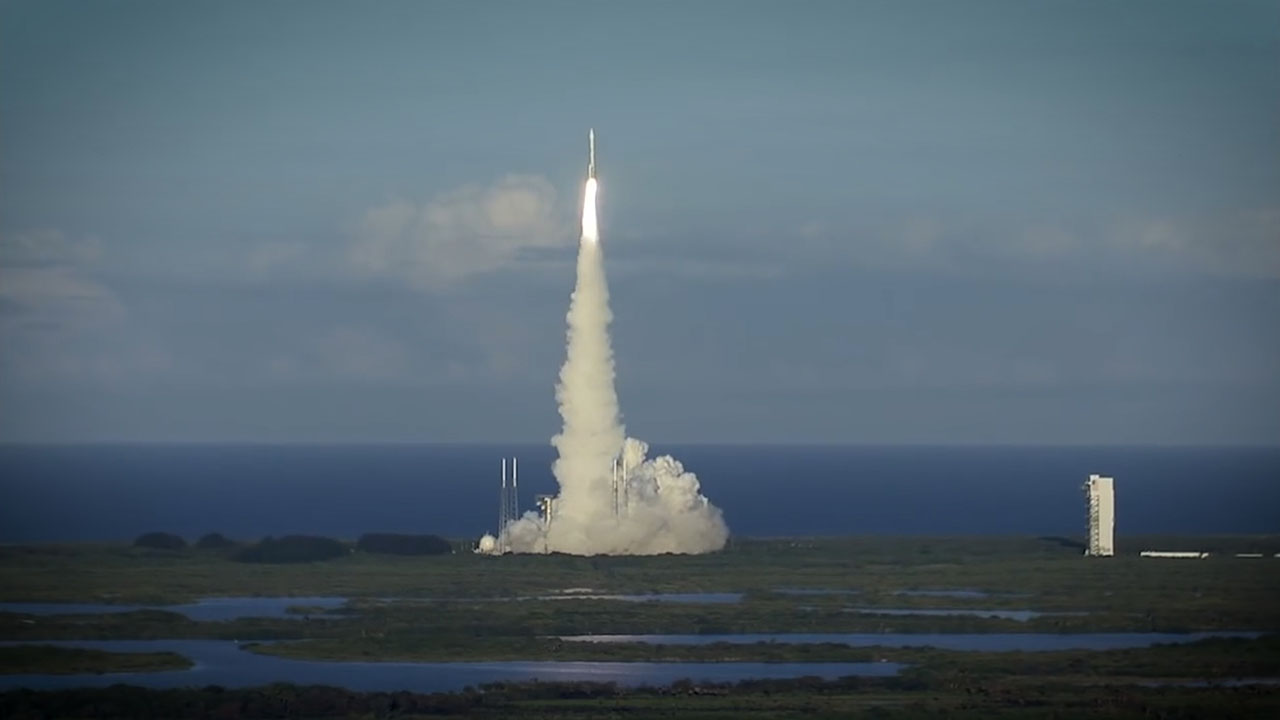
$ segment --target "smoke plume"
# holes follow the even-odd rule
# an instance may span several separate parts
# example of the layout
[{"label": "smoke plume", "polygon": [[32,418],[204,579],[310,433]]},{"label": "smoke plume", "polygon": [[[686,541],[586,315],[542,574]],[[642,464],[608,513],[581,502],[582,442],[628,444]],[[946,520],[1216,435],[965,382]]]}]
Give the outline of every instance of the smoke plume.
[{"label": "smoke plume", "polygon": [[559,455],[552,468],[560,488],[549,522],[532,511],[504,529],[509,546],[518,552],[561,552],[586,555],[615,554],[702,553],[721,549],[729,536],[721,512],[701,494],[698,479],[670,455],[647,459],[648,444],[626,436],[619,412],[609,326],[612,316],[596,217],[596,178],[590,177],[585,188],[576,283],[568,309],[567,352],[555,391],[563,426],[562,431],[551,440]]}]

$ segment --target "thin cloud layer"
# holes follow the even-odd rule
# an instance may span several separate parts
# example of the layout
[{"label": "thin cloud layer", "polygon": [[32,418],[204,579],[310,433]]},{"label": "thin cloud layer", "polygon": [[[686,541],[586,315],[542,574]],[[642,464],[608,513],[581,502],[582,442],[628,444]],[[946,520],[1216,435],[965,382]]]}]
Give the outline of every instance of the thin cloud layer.
[{"label": "thin cloud layer", "polygon": [[860,224],[808,222],[786,233],[768,262],[775,272],[801,271],[816,264],[840,263],[860,268],[955,274],[1002,274],[1022,272],[1031,268],[1075,268],[1082,272],[1112,271],[1190,277],[1280,278],[1280,208],[1264,208],[1192,215],[1137,216],[1087,219],[1059,222],[1007,222],[943,216],[879,218]]},{"label": "thin cloud layer", "polygon": [[[824,3],[798,14],[781,4],[736,14],[731,28],[716,3],[687,3],[635,14],[622,4],[513,10],[519,21],[493,24],[479,3],[412,3],[381,14],[353,4],[314,3],[305,30],[264,22],[254,2],[219,3],[218,22],[193,23],[187,13],[153,13],[145,3],[84,3],[77,13],[44,12],[45,1],[0,3],[0,440],[542,439],[557,422],[550,397],[562,346],[587,125],[599,131],[599,171],[623,401],[630,421],[662,440],[920,442],[949,438],[995,442],[1273,442],[1280,434],[1280,167],[1278,3],[1058,3],[1029,14],[941,2],[925,13],[898,3]],[[575,43],[548,43],[531,26],[572,27]]]},{"label": "thin cloud layer", "polygon": [[101,254],[101,243],[95,238],[72,238],[56,230],[46,229],[0,236],[0,383],[36,383],[82,380],[111,382],[138,369],[153,370],[167,363],[163,353],[153,347],[111,342],[128,325],[128,311],[114,291],[94,277],[93,268]]},{"label": "thin cloud layer", "polygon": [[91,278],[87,268],[100,257],[101,243],[95,238],[71,239],[58,230],[45,229],[0,236],[0,330],[10,342],[18,340],[11,335],[24,329],[40,328],[46,330],[67,328],[98,327],[124,318],[124,308],[111,290]]},{"label": "thin cloud layer", "polygon": [[0,235],[0,266],[6,267],[23,266],[82,265],[98,260],[101,255],[101,242],[97,237],[70,238],[58,230],[45,228],[16,233]]},{"label": "thin cloud layer", "polygon": [[1238,275],[1252,277],[1280,278],[1280,207],[1230,213],[1209,220],[1166,218],[1121,223],[1116,232],[1118,242],[1127,247],[1150,255],[1180,268],[1220,275]]},{"label": "thin cloud layer", "polygon": [[359,224],[346,258],[352,268],[361,276],[394,279],[420,289],[438,289],[479,274],[497,270],[515,263],[524,251],[568,246],[571,237],[567,222],[556,214],[556,191],[549,181],[540,176],[510,175],[489,186],[468,185],[441,195],[420,206],[401,200],[369,210]]}]

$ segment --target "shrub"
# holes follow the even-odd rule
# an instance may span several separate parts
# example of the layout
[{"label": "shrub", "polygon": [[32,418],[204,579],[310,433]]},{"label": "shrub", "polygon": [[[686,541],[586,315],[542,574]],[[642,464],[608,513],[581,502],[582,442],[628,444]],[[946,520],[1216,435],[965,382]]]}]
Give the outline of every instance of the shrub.
[{"label": "shrub", "polygon": [[234,555],[233,559],[240,562],[273,563],[295,563],[324,561],[347,553],[346,545],[336,539],[315,536],[291,535],[276,539],[268,537],[255,544],[241,550]]},{"label": "shrub", "polygon": [[196,542],[194,546],[199,549],[206,550],[221,550],[235,547],[236,543],[219,533],[214,532],[206,534],[199,538]]},{"label": "shrub", "polygon": [[179,550],[184,549],[187,545],[186,541],[181,537],[170,533],[160,532],[148,532],[136,538],[133,544],[136,547],[142,547],[155,549],[172,550]]},{"label": "shrub", "polygon": [[363,552],[402,555],[423,555],[446,554],[452,552],[452,546],[447,540],[435,535],[413,535],[382,533],[366,533],[359,538],[355,549]]}]

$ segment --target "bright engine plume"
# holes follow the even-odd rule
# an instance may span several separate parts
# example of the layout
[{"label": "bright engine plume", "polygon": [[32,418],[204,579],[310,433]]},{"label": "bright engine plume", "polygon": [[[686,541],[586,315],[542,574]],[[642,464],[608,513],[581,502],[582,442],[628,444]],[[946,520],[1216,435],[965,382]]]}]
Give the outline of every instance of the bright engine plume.
[{"label": "bright engine plume", "polygon": [[594,132],[589,133],[588,176],[585,183],[576,282],[567,316],[567,350],[555,393],[563,424],[561,432],[551,440],[559,455],[552,468],[561,492],[551,501],[554,511],[545,518],[531,512],[500,531],[516,552],[561,552],[584,555],[615,554],[702,553],[722,549],[729,535],[721,512],[701,494],[698,479],[670,455],[647,459],[648,444],[626,436],[619,410],[609,326],[612,317],[596,214],[597,189]]}]

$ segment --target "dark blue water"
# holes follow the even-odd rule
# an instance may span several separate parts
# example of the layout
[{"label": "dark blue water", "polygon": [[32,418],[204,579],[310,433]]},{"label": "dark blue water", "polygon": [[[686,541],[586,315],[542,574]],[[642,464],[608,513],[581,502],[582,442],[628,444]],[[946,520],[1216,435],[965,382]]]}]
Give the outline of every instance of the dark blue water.
[{"label": "dark blue water", "polygon": [[1090,613],[1073,611],[1061,612],[1048,612],[1028,610],[1014,610],[982,608],[842,608],[843,612],[871,615],[900,616],[962,616],[1007,619],[1026,623],[1034,618],[1045,617],[1082,616]]},{"label": "dark blue water", "polygon": [[[1119,533],[1280,533],[1280,448],[1138,448],[690,446],[654,448],[674,455],[701,478],[705,493],[722,509],[733,532],[748,536],[838,534],[1020,534],[1081,535],[1085,511],[1080,486],[1090,472],[1115,476]],[[0,542],[129,539],[145,531],[166,530],[192,538],[213,530],[239,539],[302,532],[351,538],[372,531],[474,536],[493,528],[497,507],[499,458],[520,455],[522,507],[531,507],[534,494],[553,492],[550,446],[107,446],[0,446]]]},{"label": "dark blue water", "polygon": [[[97,649],[115,652],[176,652],[192,660],[196,665],[189,670],[135,673],[52,675],[34,674],[0,675],[0,690],[17,688],[48,689],[109,686],[119,683],[155,688],[222,686],[227,687],[255,686],[273,682],[341,687],[358,691],[407,691],[420,692],[454,691],[486,683],[538,680],[615,682],[622,685],[667,685],[683,678],[728,683],[750,678],[786,678],[808,676],[831,678],[854,675],[883,677],[897,674],[903,666],[896,663],[773,663],[727,662],[691,663],[512,661],[438,663],[309,661],[270,657],[240,650],[234,642],[205,640],[155,640],[147,641],[57,641],[38,644]],[[37,643],[0,643],[5,646]]]},{"label": "dark blue water", "polygon": [[[126,605],[91,603],[54,603],[0,602],[0,612],[20,613],[34,615],[99,614],[131,612],[146,609],[161,610],[178,613],[197,621],[225,621],[243,618],[268,618],[301,619],[313,613],[291,613],[288,609],[295,607],[334,609],[345,604],[348,599],[341,597],[307,596],[286,597],[222,597],[204,598],[192,603],[172,605]],[[334,617],[324,613],[314,613],[316,617]]]},{"label": "dark blue water", "polygon": [[566,641],[600,643],[640,643],[674,645],[709,645],[719,643],[742,644],[770,643],[791,644],[842,644],[854,647],[930,647],[950,650],[996,652],[1040,652],[1074,650],[1109,650],[1146,647],[1162,644],[1190,643],[1211,638],[1257,638],[1262,633],[1245,631],[1224,631],[1189,633],[1090,633],[1068,634],[1038,633],[956,633],[938,634],[916,633],[789,633],[767,634],[691,634],[593,635],[561,636]]}]

